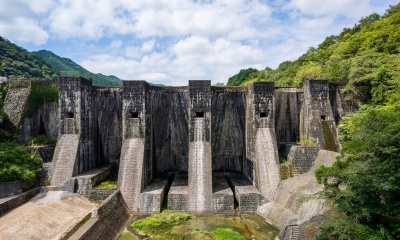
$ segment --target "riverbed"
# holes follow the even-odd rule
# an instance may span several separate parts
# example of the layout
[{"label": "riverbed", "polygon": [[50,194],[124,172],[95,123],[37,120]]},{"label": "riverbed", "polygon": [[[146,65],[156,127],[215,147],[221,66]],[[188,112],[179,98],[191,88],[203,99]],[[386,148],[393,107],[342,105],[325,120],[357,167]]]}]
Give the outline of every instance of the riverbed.
[{"label": "riverbed", "polygon": [[[276,228],[269,224],[261,217],[255,214],[243,214],[238,216],[228,215],[218,215],[196,216],[189,220],[174,226],[160,229],[153,230],[152,232],[147,234],[136,231],[131,228],[129,224],[125,227],[124,231],[117,240],[146,239],[163,239],[167,240],[171,239],[213,239],[209,233],[219,228],[226,228],[231,229],[239,233],[244,239],[271,240],[275,239],[279,232]],[[144,217],[135,217],[131,222]]]}]

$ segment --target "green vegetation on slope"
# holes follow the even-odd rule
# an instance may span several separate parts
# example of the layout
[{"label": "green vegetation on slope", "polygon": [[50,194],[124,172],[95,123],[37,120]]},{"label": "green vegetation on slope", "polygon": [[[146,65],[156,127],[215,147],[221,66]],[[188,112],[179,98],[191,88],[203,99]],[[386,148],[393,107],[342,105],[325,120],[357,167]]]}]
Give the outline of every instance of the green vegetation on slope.
[{"label": "green vegetation on slope", "polygon": [[380,95],[386,91],[391,91],[397,87],[400,76],[400,4],[391,7],[382,18],[377,14],[373,14],[360,20],[353,28],[345,28],[340,34],[327,37],[317,48],[311,48],[304,54],[295,61],[286,61],[281,63],[277,69],[273,70],[269,68],[259,71],[241,70],[240,73],[230,78],[227,85],[234,86],[245,85],[255,81],[274,81],[276,86],[301,86],[305,77],[317,79],[326,79],[332,81],[342,81],[347,82],[346,91],[364,102],[374,97],[373,101],[382,101]]},{"label": "green vegetation on slope", "polygon": [[41,81],[31,81],[31,85],[30,90],[27,101],[27,106],[24,113],[24,117],[30,118],[31,117],[37,112],[40,107],[41,106],[46,103],[57,102],[58,100],[58,86],[55,81],[53,84]]},{"label": "green vegetation on slope", "polygon": [[77,64],[68,58],[62,58],[50,51],[45,50],[41,50],[33,53],[40,57],[58,71],[76,72],[80,74],[85,77],[93,78],[93,86],[122,86],[122,81],[118,78],[114,76],[106,76],[100,73],[94,74],[90,72],[81,66]]},{"label": "green vegetation on slope", "polygon": [[12,43],[8,40],[0,37],[0,76],[23,75],[28,75],[34,77],[46,78],[50,78],[57,77],[58,72],[49,65],[39,57],[16,45]]},{"label": "green vegetation on slope", "polygon": [[[377,16],[366,23],[360,22],[360,33],[367,27],[374,30],[368,38],[362,38],[354,48],[361,49],[368,45],[370,49],[362,54],[372,53],[369,60],[367,55],[361,56],[365,61],[358,61],[360,71],[357,75],[357,79],[349,79],[349,83],[367,86],[369,91],[368,104],[364,105],[360,110],[343,118],[339,125],[339,137],[342,147],[342,154],[339,160],[331,167],[320,166],[315,172],[318,182],[325,184],[325,196],[333,201],[336,211],[322,227],[316,239],[400,239],[400,95],[398,66],[394,66],[393,58],[397,61],[400,51],[398,43],[389,41],[399,30],[394,30],[390,25],[394,22],[400,23],[400,4],[389,9],[384,17],[376,20]],[[375,32],[378,28],[382,33],[390,29],[395,32],[379,35],[384,41],[379,41]],[[367,65],[371,68],[367,73]],[[377,58],[371,58],[371,57],[381,55]]]},{"label": "green vegetation on slope", "polygon": [[5,142],[0,142],[0,182],[4,182],[18,180],[30,180],[38,176],[41,172],[41,162],[36,154],[31,154],[28,152],[26,147],[19,145],[15,143]]}]

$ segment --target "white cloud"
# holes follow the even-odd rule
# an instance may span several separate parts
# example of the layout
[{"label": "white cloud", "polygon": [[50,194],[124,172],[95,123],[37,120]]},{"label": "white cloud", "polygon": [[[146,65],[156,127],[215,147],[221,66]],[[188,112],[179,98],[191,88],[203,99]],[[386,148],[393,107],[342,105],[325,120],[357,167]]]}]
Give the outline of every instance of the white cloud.
[{"label": "white cloud", "polygon": [[[91,71],[115,75],[125,79],[143,79],[157,83],[163,83],[169,85],[186,85],[188,79],[210,79],[214,82],[226,82],[228,78],[245,68],[251,67],[261,69],[267,66],[275,68],[283,61],[296,59],[310,47],[318,45],[327,36],[338,33],[345,27],[352,27],[362,16],[366,16],[376,11],[382,11],[388,7],[383,8],[382,0],[339,0],[331,1],[309,0],[277,0],[273,1],[257,0],[202,0],[198,1],[176,0],[139,0],[135,1],[117,0],[1,0],[0,17],[0,34],[18,43],[37,44],[51,51],[53,46],[68,45],[68,50],[57,49],[61,56],[68,56],[70,52],[76,52],[74,61],[81,62],[84,67]],[[385,4],[397,4],[396,0],[387,0]]]},{"label": "white cloud", "polygon": [[[168,85],[186,85],[188,79],[209,79],[215,82],[226,82],[226,79],[236,73],[240,69],[244,67],[255,67],[264,68],[263,64],[259,64],[267,59],[265,55],[264,57],[262,50],[250,45],[243,45],[239,42],[231,41],[222,37],[212,41],[204,37],[189,37],[179,41],[160,53],[153,52],[145,55],[140,59],[136,59],[133,57],[119,57],[115,55],[100,55],[91,57],[83,61],[82,64],[85,68],[90,69],[95,72],[100,72],[107,74],[118,73],[117,76],[126,79],[142,79],[150,81],[154,83],[162,83]],[[111,71],[105,71],[106,68]]]},{"label": "white cloud", "polygon": [[142,49],[140,49],[144,52],[148,52],[152,51],[154,47],[154,43],[156,42],[153,41],[146,41],[148,42],[144,42],[142,46]]},{"label": "white cloud", "polygon": [[338,0],[332,1],[310,0],[291,0],[287,7],[301,11],[302,13],[320,17],[329,15],[330,16],[344,15],[345,16],[352,19],[357,19],[369,13],[371,9],[369,4],[370,0]]},{"label": "white cloud", "polygon": [[42,0],[40,5],[35,5],[38,1],[31,1],[27,4],[24,0],[2,0],[0,11],[0,35],[7,38],[11,39],[13,41],[25,43],[33,43],[37,45],[43,44],[47,41],[49,36],[47,32],[42,25],[39,20],[36,20],[37,14],[45,12],[49,9],[51,5],[51,1],[47,0]]}]

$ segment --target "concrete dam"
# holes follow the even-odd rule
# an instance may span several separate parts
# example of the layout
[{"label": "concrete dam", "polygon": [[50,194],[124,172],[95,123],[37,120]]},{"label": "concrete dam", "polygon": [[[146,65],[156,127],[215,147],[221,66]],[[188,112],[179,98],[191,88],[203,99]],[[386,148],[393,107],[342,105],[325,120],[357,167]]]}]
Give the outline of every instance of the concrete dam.
[{"label": "concrete dam", "polygon": [[278,149],[288,143],[294,143],[302,139],[312,139],[321,149],[339,150],[336,125],[341,117],[354,109],[341,93],[343,85],[320,80],[306,80],[303,88],[276,88],[272,82],[256,82],[246,87],[211,87],[211,81],[189,81],[188,86],[178,87],[165,87],[153,86],[144,81],[123,81],[123,88],[105,88],[92,86],[91,80],[79,77],[60,77],[59,82],[58,122],[59,128],[57,144],[53,158],[50,179],[51,185],[78,190],[85,187],[74,177],[107,164],[113,164],[118,172],[118,188],[130,212],[146,213],[158,212],[165,206],[170,209],[201,213],[229,213],[237,207],[244,213],[255,213],[259,206],[274,200],[281,179]]}]

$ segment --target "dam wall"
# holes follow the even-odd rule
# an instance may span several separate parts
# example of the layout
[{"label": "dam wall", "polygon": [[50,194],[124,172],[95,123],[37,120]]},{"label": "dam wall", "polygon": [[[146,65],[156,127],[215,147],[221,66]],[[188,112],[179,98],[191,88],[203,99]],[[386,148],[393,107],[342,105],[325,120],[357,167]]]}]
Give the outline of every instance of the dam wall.
[{"label": "dam wall", "polygon": [[[90,80],[74,77],[61,77],[59,81],[59,101],[58,105],[59,117],[59,147],[64,135],[75,134],[79,141],[75,149],[77,153],[72,176],[77,174],[108,163],[118,166],[118,187],[130,211],[138,213],[143,206],[147,209],[160,209],[164,200],[161,196],[176,196],[187,201],[187,210],[194,212],[213,212],[213,187],[221,179],[214,183],[213,172],[222,172],[238,174],[248,181],[245,186],[257,197],[259,204],[273,201],[280,181],[279,168],[278,142],[285,144],[297,142],[301,139],[311,139],[322,149],[339,150],[336,125],[341,117],[356,108],[341,95],[341,85],[330,83],[326,81],[306,80],[303,88],[276,88],[272,82],[255,82],[246,87],[219,87],[211,86],[211,81],[189,81],[189,86],[177,87],[167,87],[153,86],[144,81],[124,81],[122,88],[92,87]],[[151,199],[155,206],[148,206],[151,186],[165,173],[181,176],[187,176],[187,180],[178,182],[179,176],[163,187],[161,193]],[[232,180],[230,184],[232,189],[239,189]],[[256,209],[258,206],[250,206],[246,209]],[[167,193],[170,186],[173,194]],[[168,202],[167,206],[174,202]]]}]

